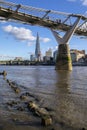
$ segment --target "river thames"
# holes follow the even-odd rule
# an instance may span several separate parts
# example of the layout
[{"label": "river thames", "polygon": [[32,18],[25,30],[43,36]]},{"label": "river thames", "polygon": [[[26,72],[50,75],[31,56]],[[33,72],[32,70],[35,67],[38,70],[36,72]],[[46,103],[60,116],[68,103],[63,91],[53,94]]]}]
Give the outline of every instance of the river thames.
[{"label": "river thames", "polygon": [[[82,66],[77,67],[73,67],[73,71],[67,72],[69,71],[56,71],[54,66],[0,66],[0,71],[1,73],[4,69],[7,73],[6,80],[1,74],[0,77],[0,130],[52,130],[87,130],[87,67],[80,67]],[[48,126],[43,126],[42,127],[40,118],[34,115],[33,115],[31,111],[27,110],[25,103],[29,101],[30,100],[32,100],[36,102],[40,107],[47,108],[52,118],[52,125]],[[6,81],[8,79],[16,84],[20,89],[20,93],[16,94],[8,84]],[[30,94],[30,95],[31,96],[24,100],[20,101],[20,95],[27,92],[31,93]],[[18,102],[18,104],[11,106],[9,106],[9,102],[12,102],[10,101],[14,101]],[[23,111],[21,111],[18,109],[16,109],[20,106],[24,107]]]}]

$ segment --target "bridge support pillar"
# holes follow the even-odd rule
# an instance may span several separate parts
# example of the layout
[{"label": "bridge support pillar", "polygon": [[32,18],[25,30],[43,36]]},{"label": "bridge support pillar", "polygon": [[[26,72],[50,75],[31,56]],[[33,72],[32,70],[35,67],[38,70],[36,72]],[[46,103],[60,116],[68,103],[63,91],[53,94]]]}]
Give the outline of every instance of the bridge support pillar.
[{"label": "bridge support pillar", "polygon": [[56,62],[56,69],[61,70],[72,70],[72,62],[70,53],[69,44],[68,44],[70,39],[73,35],[80,20],[80,17],[78,17],[70,29],[70,30],[67,31],[63,37],[62,37],[55,31],[51,29],[52,32],[54,36],[59,44],[58,48],[58,52]]},{"label": "bridge support pillar", "polygon": [[69,45],[67,44],[60,44],[58,48],[58,52],[56,60],[56,69],[61,70],[72,70],[72,64],[70,52]]}]

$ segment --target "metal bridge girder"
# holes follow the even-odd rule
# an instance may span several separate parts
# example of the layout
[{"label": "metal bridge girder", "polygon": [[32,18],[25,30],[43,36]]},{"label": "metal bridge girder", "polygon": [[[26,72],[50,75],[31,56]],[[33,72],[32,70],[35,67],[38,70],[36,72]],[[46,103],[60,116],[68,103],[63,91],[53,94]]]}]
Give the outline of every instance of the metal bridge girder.
[{"label": "metal bridge girder", "polygon": [[77,19],[72,26],[65,34],[63,37],[58,34],[57,32],[52,29],[51,30],[54,36],[57,41],[57,43],[62,44],[68,44],[70,39],[73,35],[76,29],[79,22],[81,18],[82,17],[78,17]]},{"label": "metal bridge girder", "polygon": [[[68,18],[76,20],[75,19],[80,17],[81,20],[79,21],[81,22],[79,26],[75,29],[74,34],[81,36],[81,35],[86,36],[87,36],[87,29],[83,27],[86,25],[87,21],[87,17],[84,16],[79,14],[73,14],[62,12],[50,10],[43,9],[41,8],[37,8],[29,6],[26,6],[18,4],[12,3],[13,2],[0,1],[0,17],[4,17],[7,19],[5,20],[11,19],[23,22],[23,23],[28,24],[44,26],[44,27],[51,28],[55,30],[61,30],[65,32],[66,32],[71,29],[72,24],[68,24],[68,20],[70,19]],[[49,18],[49,20],[47,19],[46,18],[47,15]],[[61,22],[58,21],[59,18]],[[8,8],[11,7],[11,10]],[[17,11],[20,9],[20,12]],[[52,17],[55,16],[55,18]]]}]

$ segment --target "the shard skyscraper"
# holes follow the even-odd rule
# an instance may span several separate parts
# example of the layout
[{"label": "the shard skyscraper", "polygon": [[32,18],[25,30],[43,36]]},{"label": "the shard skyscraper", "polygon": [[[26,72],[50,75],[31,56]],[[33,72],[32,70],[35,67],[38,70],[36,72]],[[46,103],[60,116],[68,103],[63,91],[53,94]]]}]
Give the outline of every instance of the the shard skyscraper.
[{"label": "the shard skyscraper", "polygon": [[41,60],[41,56],[40,45],[39,38],[39,34],[37,32],[36,44],[35,53],[35,57],[37,61],[40,61]]}]

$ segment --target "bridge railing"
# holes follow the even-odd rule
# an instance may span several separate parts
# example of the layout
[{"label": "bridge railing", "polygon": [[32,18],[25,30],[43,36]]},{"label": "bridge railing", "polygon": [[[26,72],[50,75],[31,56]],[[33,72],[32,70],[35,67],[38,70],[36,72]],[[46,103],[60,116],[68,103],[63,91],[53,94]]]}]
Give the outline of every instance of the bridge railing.
[{"label": "bridge railing", "polygon": [[26,6],[22,5],[9,2],[1,1],[0,0],[0,5],[1,7],[8,8],[8,9],[16,11],[18,8],[18,11],[29,14],[35,16],[45,19],[56,21],[60,22],[65,21],[65,20],[68,16],[69,15],[71,14],[67,13],[57,11],[49,10],[48,10],[40,8],[36,8],[31,6]]},{"label": "bridge railing", "polygon": [[7,9],[12,10],[16,12],[19,12],[27,14],[38,17],[42,19],[44,19],[60,23],[65,24],[69,26],[73,26],[72,25],[76,19],[77,17],[81,17],[80,23],[79,24],[77,28],[77,30],[83,32],[87,32],[87,17],[86,17],[82,15],[77,14],[73,14],[57,11],[51,10],[41,9],[43,8],[38,8],[30,6],[25,6],[20,4],[16,4],[11,2],[8,2],[0,0],[0,7],[6,8]]}]

